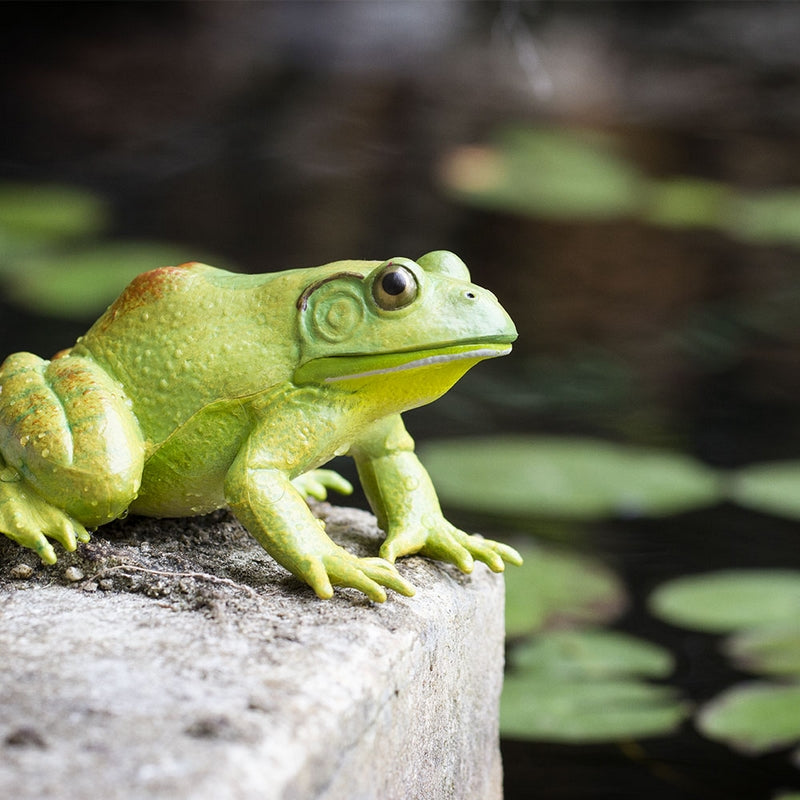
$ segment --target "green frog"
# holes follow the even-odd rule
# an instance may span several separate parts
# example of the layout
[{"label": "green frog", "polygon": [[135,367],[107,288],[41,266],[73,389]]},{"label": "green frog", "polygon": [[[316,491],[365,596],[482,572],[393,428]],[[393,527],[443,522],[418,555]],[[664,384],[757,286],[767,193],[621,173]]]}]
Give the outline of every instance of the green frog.
[{"label": "green frog", "polygon": [[[402,412],[436,400],[478,361],[507,354],[517,334],[513,323],[492,293],[472,283],[465,263],[450,251],[435,251],[416,259],[394,258],[387,261],[338,261],[323,266],[256,275],[237,274],[199,263],[159,268],[138,276],[75,345],[48,361],[26,352],[11,354],[0,367],[0,531],[50,564],[57,560],[50,538],[69,551],[89,540],[89,530],[129,513],[159,517],[197,516],[226,506],[274,559],[312,588],[320,598],[331,598],[334,586],[352,587],[381,603],[388,589],[410,596],[415,591],[394,566],[396,558],[415,553],[452,563],[469,573],[476,558],[497,572],[522,560],[512,547],[459,531],[443,517],[436,493],[401,419]],[[378,557],[359,558],[333,542],[307,505],[306,496],[324,499],[328,489],[348,492],[351,486],[334,471],[319,469],[335,456],[346,454],[354,458],[362,486],[386,536]]]}]

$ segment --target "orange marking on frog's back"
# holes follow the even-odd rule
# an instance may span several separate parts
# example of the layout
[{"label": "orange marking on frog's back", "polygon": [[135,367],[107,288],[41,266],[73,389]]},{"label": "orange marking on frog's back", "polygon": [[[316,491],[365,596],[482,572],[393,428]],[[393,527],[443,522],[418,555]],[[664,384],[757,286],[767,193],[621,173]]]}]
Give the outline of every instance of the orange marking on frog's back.
[{"label": "orange marking on frog's back", "polygon": [[107,310],[101,319],[105,328],[118,317],[140,307],[151,304],[167,293],[180,287],[186,280],[191,270],[199,264],[196,262],[189,262],[176,266],[165,266],[144,273],[136,277],[123,291]]}]

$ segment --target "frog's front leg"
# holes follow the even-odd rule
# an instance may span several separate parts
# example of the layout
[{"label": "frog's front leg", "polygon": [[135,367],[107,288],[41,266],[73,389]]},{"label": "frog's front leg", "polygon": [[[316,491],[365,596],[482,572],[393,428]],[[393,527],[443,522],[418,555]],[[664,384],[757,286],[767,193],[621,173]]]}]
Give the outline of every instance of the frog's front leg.
[{"label": "frog's front leg", "polygon": [[267,442],[271,436],[253,433],[243,447],[226,476],[225,491],[227,501],[238,519],[273,558],[297,577],[309,584],[320,598],[326,599],[332,597],[334,585],[356,588],[378,603],[386,599],[385,586],[409,597],[415,593],[413,587],[400,577],[393,564],[382,558],[359,558],[334,543],[325,533],[322,523],[314,517],[305,501],[290,480],[283,454],[273,456]]},{"label": "frog's front leg", "polygon": [[95,527],[119,516],[129,505],[139,488],[143,464],[144,445],[137,421],[121,386],[91,359],[67,355],[49,362],[27,352],[10,355],[0,368],[0,531],[23,546],[34,549],[46,563],[55,563],[56,554],[47,537],[57,540],[66,550],[74,550],[78,541],[88,541],[87,527]]},{"label": "frog's front leg", "polygon": [[520,554],[510,546],[461,531],[444,518],[430,477],[414,453],[414,443],[398,414],[376,422],[351,450],[357,465],[361,482],[381,526],[388,534],[379,554],[391,562],[401,556],[415,553],[456,564],[463,572],[472,572],[474,559],[485,562],[494,572],[503,572],[505,562],[517,565],[523,563]]}]

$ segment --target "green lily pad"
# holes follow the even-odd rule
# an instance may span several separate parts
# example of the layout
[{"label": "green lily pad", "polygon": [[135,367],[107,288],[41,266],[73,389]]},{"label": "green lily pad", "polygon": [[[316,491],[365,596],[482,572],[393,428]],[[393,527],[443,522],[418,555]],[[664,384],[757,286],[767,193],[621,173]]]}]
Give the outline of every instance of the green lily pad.
[{"label": "green lily pad", "polygon": [[639,677],[663,677],[672,670],[672,659],[669,653],[658,646],[621,633],[596,630],[542,632],[529,642],[513,649],[510,658],[513,668],[506,679],[501,700],[501,730],[504,736],[526,739],[578,743],[613,741],[623,738],[661,735],[671,732],[687,715],[687,706],[670,687],[646,683]]},{"label": "green lily pad", "polygon": [[25,259],[18,270],[10,278],[10,294],[15,301],[36,311],[55,316],[85,318],[102,311],[136,275],[159,266],[179,264],[196,258],[197,252],[188,247],[151,242],[114,242],[60,255]]},{"label": "green lily pad", "polygon": [[740,751],[755,754],[794,745],[800,740],[800,684],[780,685],[755,683],[736,686],[720,695],[704,707],[698,717],[697,724],[702,733],[712,739],[723,742]]},{"label": "green lily pad", "polygon": [[609,621],[617,616],[625,606],[626,598],[624,587],[612,572],[591,559],[544,549],[530,547],[520,549],[524,559],[523,566],[506,571],[506,630],[509,637],[518,636],[551,626],[561,626],[579,623],[596,624]]},{"label": "green lily pad", "polygon": [[427,443],[422,450],[423,458],[444,504],[472,511],[508,517],[554,517],[578,519],[598,519],[613,516],[666,515],[709,505],[721,499],[721,485],[716,472],[685,455],[661,450],[625,446],[592,439],[540,437],[499,437],[458,439]]},{"label": "green lily pad", "polygon": [[800,189],[788,188],[781,191],[774,191],[740,197],[734,207],[729,224],[729,232],[734,237],[748,242],[770,244],[800,244]]},{"label": "green lily pad", "polygon": [[737,471],[731,478],[729,491],[732,499],[739,504],[756,510],[800,520],[800,461],[786,461],[753,465]]},{"label": "green lily pad", "polygon": [[734,186],[687,176],[658,179],[646,175],[620,151],[618,140],[588,130],[509,127],[500,130],[485,147],[462,147],[450,153],[440,172],[444,188],[461,201],[479,207],[559,220],[599,220],[638,218],[655,225],[671,228],[714,228],[742,242],[760,244],[800,245],[800,189],[795,187],[744,195]]},{"label": "green lily pad", "polygon": [[647,222],[665,227],[678,228],[714,228],[725,222],[725,217],[734,194],[733,188],[721,183],[688,177],[679,177],[660,181],[653,181],[650,185],[649,203],[644,215]]},{"label": "green lily pad", "polygon": [[591,679],[634,675],[643,677],[662,678],[670,674],[674,666],[674,659],[668,651],[652,643],[618,632],[602,630],[559,630],[542,633],[513,650],[513,664],[517,670],[534,671],[539,675],[549,675],[563,679]]},{"label": "green lily pad", "polygon": [[687,716],[687,707],[670,687],[648,684],[640,681],[619,679],[587,680],[554,680],[549,677],[522,674],[506,676],[501,702],[500,721],[501,734],[507,738],[570,743],[593,743],[665,735],[675,730]]},{"label": "green lily pad", "polygon": [[786,570],[732,570],[676,579],[661,586],[650,596],[649,603],[652,613],[666,621],[683,627],[715,633],[724,633],[771,623],[796,619],[800,609],[800,571]]},{"label": "green lily pad", "polygon": [[755,673],[782,676],[800,676],[800,622],[796,617],[785,622],[769,625],[764,625],[743,632],[732,637],[726,642],[725,651],[739,669]]},{"label": "green lily pad", "polygon": [[[75,187],[51,185],[0,183],[0,241],[2,252],[7,254],[9,247],[12,251],[18,246],[41,245],[76,237],[95,236],[105,228],[108,222],[108,211],[104,202],[96,195],[88,191]],[[5,259],[0,259],[0,265],[9,264]]]},{"label": "green lily pad", "polygon": [[631,215],[639,208],[646,186],[638,170],[627,160],[616,153],[613,141],[588,131],[509,128],[500,132],[491,146],[484,148],[464,148],[451,154],[442,171],[444,186],[462,200],[481,207],[502,209],[542,217],[561,219],[611,219]]}]

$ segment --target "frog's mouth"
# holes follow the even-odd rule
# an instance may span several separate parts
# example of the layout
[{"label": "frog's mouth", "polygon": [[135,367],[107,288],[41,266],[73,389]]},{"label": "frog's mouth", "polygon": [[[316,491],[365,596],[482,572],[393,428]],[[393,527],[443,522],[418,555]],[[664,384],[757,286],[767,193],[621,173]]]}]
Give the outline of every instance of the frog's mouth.
[{"label": "frog's mouth", "polygon": [[[301,365],[295,373],[295,381],[299,383],[317,383],[332,384],[420,369],[427,369],[457,361],[472,361],[476,363],[481,360],[507,355],[512,349],[511,343],[506,340],[501,342],[482,342],[470,344],[436,347],[424,350],[398,351],[374,355],[346,355],[318,358]],[[464,372],[472,365],[464,363]]]}]

